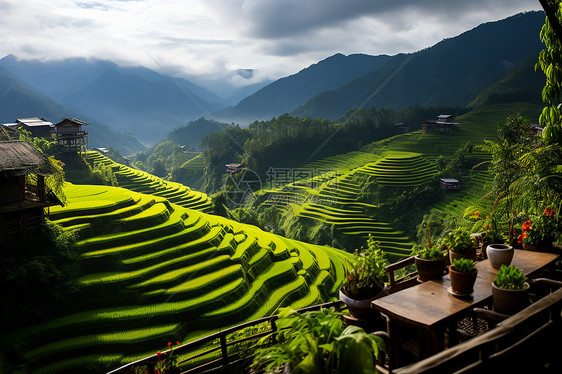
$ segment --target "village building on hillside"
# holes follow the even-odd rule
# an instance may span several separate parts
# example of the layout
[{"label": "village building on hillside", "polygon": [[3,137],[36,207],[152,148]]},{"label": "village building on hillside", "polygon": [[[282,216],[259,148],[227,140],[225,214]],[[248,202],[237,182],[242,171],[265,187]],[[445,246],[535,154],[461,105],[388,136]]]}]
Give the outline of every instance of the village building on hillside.
[{"label": "village building on hillside", "polygon": [[74,118],[66,118],[55,125],[56,131],[56,139],[58,144],[63,147],[64,150],[71,152],[85,152],[88,148],[88,132],[82,128],[89,124]]},{"label": "village building on hillside", "polygon": [[458,180],[457,179],[447,178],[440,178],[440,188],[446,190],[456,190],[460,189],[460,184]]},{"label": "village building on hillside", "polygon": [[29,118],[17,119],[14,125],[18,128],[22,128],[25,130],[30,132],[32,136],[37,137],[41,137],[46,138],[54,136],[55,132],[55,128],[54,124],[48,121],[43,118],[36,117]]},{"label": "village building on hillside", "polygon": [[422,124],[422,131],[426,133],[431,132],[451,132],[459,123],[455,121],[454,115],[443,114],[438,116],[437,120],[425,120]]},{"label": "village building on hillside", "polygon": [[232,175],[241,171],[242,171],[243,167],[243,165],[239,163],[230,163],[225,165],[227,168],[226,172]]},{"label": "village building on hillside", "polygon": [[[5,236],[13,234],[23,234],[29,229],[37,226],[44,222],[44,207],[56,205],[63,205],[59,199],[51,192],[45,184],[45,176],[53,174],[55,170],[40,152],[24,141],[1,141],[0,146],[0,194],[0,236]],[[26,176],[36,175],[36,184],[26,183]]]}]

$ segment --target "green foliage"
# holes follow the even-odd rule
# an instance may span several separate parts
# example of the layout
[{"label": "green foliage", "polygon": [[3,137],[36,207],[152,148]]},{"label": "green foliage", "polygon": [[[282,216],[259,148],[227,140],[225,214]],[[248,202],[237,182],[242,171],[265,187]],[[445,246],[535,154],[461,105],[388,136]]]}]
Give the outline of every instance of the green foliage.
[{"label": "green foliage", "polygon": [[351,260],[351,269],[347,271],[346,277],[344,280],[344,291],[348,297],[358,300],[366,299],[373,296],[377,293],[381,291],[383,285],[387,274],[385,268],[389,263],[380,247],[380,242],[375,240],[370,234],[367,243],[367,248],[362,247],[360,250],[355,251]]},{"label": "green foliage", "polygon": [[454,270],[461,272],[465,272],[467,273],[475,271],[476,269],[474,260],[465,258],[461,258],[457,259],[453,259],[453,265],[452,263]]},{"label": "green foliage", "polygon": [[106,165],[102,163],[95,163],[91,170],[93,175],[99,179],[103,184],[113,186],[117,186],[118,184],[115,174],[114,174],[110,165]]},{"label": "green foliage", "polygon": [[377,359],[381,359],[386,348],[381,338],[367,333],[359,327],[355,326],[345,327],[340,314],[331,309],[323,309],[300,314],[288,308],[283,308],[279,314],[277,325],[280,329],[289,328],[280,332],[278,337],[279,343],[266,347],[262,347],[271,337],[263,338],[258,344],[254,360],[251,366],[254,370],[264,370],[269,373],[288,365],[292,373],[296,374],[311,373],[318,374],[327,373],[376,373],[375,363]]},{"label": "green foliage", "polygon": [[2,327],[8,329],[13,329],[21,323],[26,325],[43,318],[50,313],[56,312],[56,304],[67,300],[77,289],[76,277],[79,273],[79,266],[78,255],[75,248],[75,237],[73,233],[65,231],[59,226],[46,220],[45,224],[28,232],[25,237],[7,237],[0,241],[0,247],[4,248],[2,261],[0,261],[0,285],[3,291],[2,304],[3,318],[0,320],[10,324]]},{"label": "green foliage", "polygon": [[446,251],[437,246],[424,246],[416,245],[413,250],[413,254],[418,255],[420,258],[428,260],[436,260],[441,259],[445,257],[447,253]]},{"label": "green foliage", "polygon": [[559,0],[548,2],[552,9],[548,9],[548,14],[540,33],[540,37],[546,47],[539,53],[539,57],[535,69],[540,68],[546,76],[546,81],[542,93],[542,99],[547,105],[543,110],[539,118],[539,124],[546,127],[543,136],[544,140],[549,143],[558,143],[562,142],[562,112],[559,104],[561,100],[562,84],[562,42],[559,35],[556,34],[549,20],[549,16],[556,20],[560,23],[562,19],[562,13]]},{"label": "green foliage", "polygon": [[466,228],[459,227],[451,232],[450,232],[443,238],[442,243],[444,245],[450,250],[454,252],[461,253],[467,253],[473,250],[475,244],[470,235],[471,233]]},{"label": "green foliage", "polygon": [[[522,157],[526,152],[530,151],[533,144],[533,139],[528,135],[529,121],[522,117],[508,117],[505,122],[498,125],[498,138],[494,141],[490,141],[486,140],[484,145],[479,147],[490,154],[492,158],[491,164],[489,168],[490,172],[494,177],[490,192],[488,196],[495,200],[492,213],[500,221],[509,221],[516,215],[518,208],[517,202],[521,197],[513,188],[514,183],[525,176],[528,171],[522,161]],[[509,230],[511,240],[511,230]]]},{"label": "green foliage", "polygon": [[517,290],[519,289],[523,289],[526,287],[524,285],[527,279],[524,275],[521,269],[518,268],[513,265],[505,266],[507,265],[502,265],[498,271],[494,281],[495,285],[500,288]]}]

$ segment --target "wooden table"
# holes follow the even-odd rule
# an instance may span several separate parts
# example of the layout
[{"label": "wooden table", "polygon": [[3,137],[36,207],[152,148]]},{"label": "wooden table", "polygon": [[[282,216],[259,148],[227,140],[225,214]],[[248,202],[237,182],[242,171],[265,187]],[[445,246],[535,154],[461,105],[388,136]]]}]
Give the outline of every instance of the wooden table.
[{"label": "wooden table", "polygon": [[[455,297],[449,293],[450,281],[449,276],[445,275],[441,279],[424,282],[373,301],[371,307],[388,317],[391,338],[400,337],[400,328],[405,326],[417,329],[420,340],[420,357],[426,357],[444,349],[444,334],[447,327],[456,329],[456,321],[473,307],[481,306],[491,301],[492,290],[491,285],[498,271],[491,267],[489,260],[477,262],[478,274],[473,293],[470,297]],[[516,250],[511,263],[521,269],[526,276],[531,277],[536,273],[558,260],[559,254]],[[394,339],[395,343],[399,339]]]}]

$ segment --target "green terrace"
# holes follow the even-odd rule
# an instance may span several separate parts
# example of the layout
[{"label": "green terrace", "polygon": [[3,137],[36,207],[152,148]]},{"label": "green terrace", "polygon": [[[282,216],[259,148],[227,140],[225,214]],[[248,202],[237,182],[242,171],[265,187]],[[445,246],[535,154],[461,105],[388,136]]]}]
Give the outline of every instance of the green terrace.
[{"label": "green terrace", "polygon": [[[94,163],[99,163],[111,167],[117,179],[119,186],[123,187],[136,192],[163,197],[171,202],[187,208],[199,210],[205,212],[211,212],[211,202],[206,194],[192,190],[188,187],[176,182],[167,181],[143,171],[131,168],[121,164],[117,163],[95,151],[89,151],[83,153],[84,158]],[[201,153],[194,157],[201,159]]]},{"label": "green terrace", "polygon": [[24,365],[28,372],[76,371],[80,367],[105,364],[115,367],[136,359],[140,352],[150,352],[165,342],[172,340],[187,341],[246,321],[271,315],[284,305],[297,308],[334,300],[342,283],[348,254],[338,250],[288,239],[261,230],[257,227],[243,224],[171,203],[163,197],[147,195],[117,187],[75,185],[68,183],[65,187],[68,203],[65,207],[51,207],[49,219],[69,230],[76,230],[83,274],[79,279],[87,302],[63,313],[58,318],[14,332],[1,341],[4,346],[12,345],[11,351]]}]

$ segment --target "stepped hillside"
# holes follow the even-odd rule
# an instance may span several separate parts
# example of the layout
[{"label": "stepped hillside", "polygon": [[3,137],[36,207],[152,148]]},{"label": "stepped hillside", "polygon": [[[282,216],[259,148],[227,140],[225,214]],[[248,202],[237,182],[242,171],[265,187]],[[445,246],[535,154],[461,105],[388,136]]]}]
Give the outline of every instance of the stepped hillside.
[{"label": "stepped hillside", "polygon": [[[166,198],[171,202],[182,206],[186,208],[200,210],[204,212],[211,212],[211,200],[206,194],[192,190],[188,187],[182,184],[165,180],[143,171],[131,168],[121,164],[117,163],[95,151],[88,151],[83,154],[84,158],[92,163],[97,163],[111,167],[112,171],[115,175],[119,185],[132,191],[153,195]],[[199,171],[201,166],[200,158],[201,154],[196,154],[194,158],[186,163],[186,169]]]},{"label": "stepped hillside", "polygon": [[[347,241],[348,251],[354,250],[369,234],[378,240],[392,262],[410,255],[414,238],[393,227],[393,223],[385,220],[385,207],[374,205],[371,196],[365,192],[372,183],[391,188],[394,195],[404,191],[439,183],[437,178],[438,168],[437,160],[442,157],[447,163],[463,145],[469,142],[474,146],[495,138],[497,124],[510,115],[524,115],[530,118],[537,118],[540,111],[539,105],[521,104],[501,104],[479,108],[458,117],[459,126],[452,133],[425,133],[421,130],[399,135],[364,146],[361,150],[330,157],[303,165],[304,170],[325,170],[324,174],[308,179],[296,180],[286,184],[279,183],[275,180],[256,194],[262,209],[273,206],[287,216],[296,216],[305,222],[327,224],[331,231],[321,239],[338,244],[337,238],[362,239],[354,241]],[[438,192],[437,201],[422,213],[429,213],[433,210],[456,217],[470,206],[490,203],[481,198],[492,178],[487,171],[485,163],[490,156],[477,148],[472,148],[471,155],[477,163],[484,163],[476,169],[462,170],[464,184],[461,190],[453,192],[443,191]],[[397,221],[408,220],[412,212],[406,210]]]},{"label": "stepped hillside", "polygon": [[337,250],[287,239],[250,226],[177,205],[162,197],[134,192],[123,188],[66,184],[65,190],[69,202],[64,208],[52,207],[49,218],[68,230],[77,230],[79,237],[77,246],[81,259],[82,275],[78,280],[82,287],[81,303],[61,307],[61,317],[9,334],[3,342],[4,348],[10,347],[10,361],[19,363],[24,372],[101,372],[157,351],[169,341],[186,341],[246,321],[273,314],[281,306],[298,308],[335,299],[343,278],[346,253]]}]

